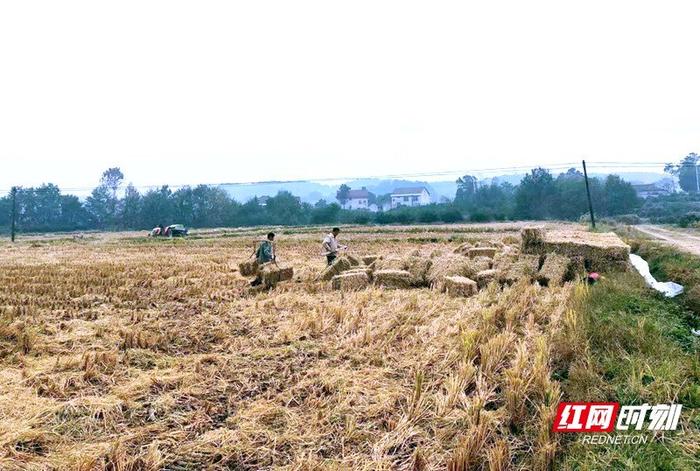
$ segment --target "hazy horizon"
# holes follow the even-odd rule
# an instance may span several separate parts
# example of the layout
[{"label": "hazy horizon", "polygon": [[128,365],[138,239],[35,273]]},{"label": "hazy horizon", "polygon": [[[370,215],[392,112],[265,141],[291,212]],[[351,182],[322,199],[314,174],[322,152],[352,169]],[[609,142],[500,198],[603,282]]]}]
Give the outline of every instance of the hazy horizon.
[{"label": "hazy horizon", "polygon": [[5,73],[0,74],[0,157],[10,168],[0,173],[0,188],[51,182],[66,188],[88,188],[96,185],[102,170],[117,165],[134,185],[214,183],[358,177],[453,172],[450,177],[472,170],[577,163],[583,158],[633,172],[632,163],[648,163],[636,171],[661,171],[661,162],[678,160],[691,151],[700,151],[700,93],[695,31],[700,6],[692,2],[589,2],[574,6],[553,1],[509,2],[469,5],[458,2],[419,4],[408,2],[294,2],[250,3],[122,2],[115,5],[70,1],[66,2],[7,2],[0,5],[0,58]]}]

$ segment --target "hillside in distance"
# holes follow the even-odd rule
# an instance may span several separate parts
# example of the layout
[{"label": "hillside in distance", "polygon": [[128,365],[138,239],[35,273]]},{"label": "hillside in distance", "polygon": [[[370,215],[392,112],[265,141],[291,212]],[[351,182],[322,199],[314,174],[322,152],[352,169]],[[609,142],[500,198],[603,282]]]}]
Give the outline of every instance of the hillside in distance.
[{"label": "hillside in distance", "polygon": [[[244,202],[256,197],[269,196],[274,196],[280,191],[287,191],[299,197],[302,202],[314,204],[320,200],[335,202],[336,192],[342,182],[331,182],[295,181],[291,182],[271,181],[271,182],[223,184],[219,186],[237,201]],[[431,194],[432,201],[436,203],[453,199],[457,189],[456,180],[423,181],[419,180],[367,178],[369,179],[358,179],[344,182],[353,189],[359,189],[364,187],[376,195],[391,193],[395,188],[425,186]],[[632,183],[653,183],[670,177],[662,173],[644,172],[618,172],[617,175]],[[508,183],[517,185],[525,175],[525,173],[499,175],[479,179],[483,183]],[[604,178],[609,174],[593,172],[590,177]]]}]

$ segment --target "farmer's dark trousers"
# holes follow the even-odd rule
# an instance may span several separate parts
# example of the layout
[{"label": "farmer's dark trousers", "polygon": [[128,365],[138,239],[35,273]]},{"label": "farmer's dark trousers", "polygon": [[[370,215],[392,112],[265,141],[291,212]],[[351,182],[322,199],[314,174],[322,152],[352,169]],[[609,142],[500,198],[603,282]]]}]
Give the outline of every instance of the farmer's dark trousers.
[{"label": "farmer's dark trousers", "polygon": [[329,266],[332,265],[337,256],[336,254],[330,254],[326,256],[327,258],[327,263]]}]

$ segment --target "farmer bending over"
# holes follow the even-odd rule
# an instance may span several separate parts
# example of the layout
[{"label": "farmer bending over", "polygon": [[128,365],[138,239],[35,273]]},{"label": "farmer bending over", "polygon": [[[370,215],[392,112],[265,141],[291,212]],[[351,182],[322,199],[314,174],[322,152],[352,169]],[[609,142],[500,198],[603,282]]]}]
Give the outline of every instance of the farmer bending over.
[{"label": "farmer bending over", "polygon": [[[265,240],[261,241],[255,252],[256,262],[261,265],[275,260],[275,254],[273,241],[275,237],[275,233],[269,232]],[[251,286],[259,286],[262,282],[262,276],[259,272],[251,283]]]},{"label": "farmer bending over", "polygon": [[275,260],[274,246],[273,244],[275,236],[274,232],[269,232],[265,240],[261,241],[255,253],[256,259],[259,264],[263,264]]},{"label": "farmer bending over", "polygon": [[337,237],[340,232],[339,227],[333,228],[331,233],[327,234],[324,239],[322,246],[327,259],[327,264],[331,265],[337,257],[337,253],[339,249],[347,249],[347,246],[340,246],[337,240]]}]

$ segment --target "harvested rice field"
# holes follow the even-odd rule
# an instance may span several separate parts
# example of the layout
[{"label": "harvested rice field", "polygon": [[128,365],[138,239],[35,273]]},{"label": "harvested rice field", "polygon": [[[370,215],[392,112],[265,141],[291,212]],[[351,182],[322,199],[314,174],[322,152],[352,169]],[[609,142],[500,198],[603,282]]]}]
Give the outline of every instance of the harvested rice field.
[{"label": "harvested rice field", "polygon": [[[550,432],[562,388],[552,372],[572,359],[571,318],[570,299],[583,286],[563,279],[566,270],[554,259],[520,254],[520,228],[518,224],[371,228],[347,227],[340,236],[356,263],[337,281],[319,279],[326,265],[319,246],[324,233],[320,228],[278,229],[277,250],[279,262],[294,269],[293,279],[253,292],[237,268],[252,253],[252,244],[269,229],[197,231],[188,239],[153,240],[134,234],[39,237],[0,245],[0,469],[76,470],[317,469],[388,470],[551,469],[559,449],[558,438]],[[372,271],[385,272],[382,283],[373,282]],[[547,273],[536,273],[545,264]]]}]

